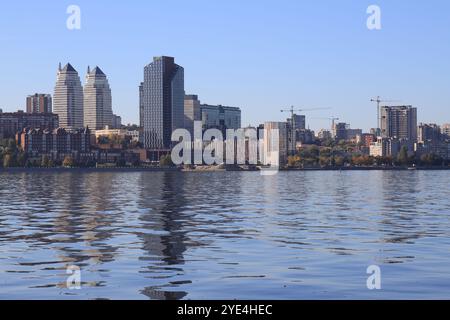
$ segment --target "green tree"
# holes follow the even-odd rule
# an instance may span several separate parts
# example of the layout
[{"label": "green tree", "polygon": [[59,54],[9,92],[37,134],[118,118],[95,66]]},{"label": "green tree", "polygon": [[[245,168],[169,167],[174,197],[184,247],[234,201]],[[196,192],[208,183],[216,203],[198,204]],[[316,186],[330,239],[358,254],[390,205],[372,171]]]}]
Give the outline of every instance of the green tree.
[{"label": "green tree", "polygon": [[408,148],[405,146],[403,146],[400,151],[397,158],[398,162],[403,165],[407,165],[409,162],[408,152]]},{"label": "green tree", "polygon": [[322,166],[327,166],[329,165],[331,160],[330,161],[330,157],[326,156],[320,156],[319,159],[319,164]]},{"label": "green tree", "polygon": [[14,159],[13,155],[9,154],[5,154],[3,158],[3,167],[6,168],[14,167],[15,166]]},{"label": "green tree", "polygon": [[172,155],[169,154],[161,156],[160,161],[160,166],[162,167],[166,167],[173,166],[173,162],[172,161],[171,156]]},{"label": "green tree", "polygon": [[74,165],[74,161],[72,157],[70,156],[66,156],[64,159],[63,163],[61,164],[65,167],[73,167]]},{"label": "green tree", "polygon": [[431,166],[435,166],[442,165],[443,161],[443,159],[439,156],[433,153],[428,153],[430,154],[425,154],[420,157],[420,160],[421,164]]},{"label": "green tree", "polygon": [[26,153],[21,151],[17,155],[17,165],[20,167],[25,167],[26,165],[27,159],[27,155]]},{"label": "green tree", "polygon": [[49,167],[49,164],[50,160],[47,155],[43,155],[41,161],[41,167]]},{"label": "green tree", "polygon": [[344,157],[340,156],[335,156],[334,158],[334,162],[336,166],[340,167],[344,165],[344,161],[345,161]]}]

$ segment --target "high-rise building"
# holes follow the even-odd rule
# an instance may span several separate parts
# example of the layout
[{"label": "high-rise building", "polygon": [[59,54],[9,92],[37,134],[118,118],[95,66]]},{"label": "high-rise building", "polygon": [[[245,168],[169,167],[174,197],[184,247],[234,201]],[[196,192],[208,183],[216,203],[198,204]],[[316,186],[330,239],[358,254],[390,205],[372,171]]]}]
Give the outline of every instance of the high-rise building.
[{"label": "high-rise building", "polygon": [[201,113],[200,111],[201,105],[197,95],[185,95],[184,104],[184,126],[193,136],[194,121],[200,121],[201,119]]},{"label": "high-rise building", "polygon": [[171,138],[172,132],[177,129],[184,127],[184,69],[175,63],[173,57],[162,56],[154,58],[152,63],[148,64],[144,69],[144,81],[142,84],[142,93],[144,145],[148,149],[159,150],[170,149],[172,145]]},{"label": "high-rise building", "polygon": [[59,116],[59,123],[62,128],[70,129],[83,128],[83,90],[80,79],[76,70],[68,63],[64,68],[61,68],[61,64],[59,65],[53,100],[53,112]]},{"label": "high-rise building", "polygon": [[449,139],[450,137],[450,124],[443,124],[441,127],[441,133],[444,137],[445,139]]},{"label": "high-rise building", "polygon": [[263,144],[264,148],[263,163],[264,165],[279,166],[283,166],[287,163],[288,149],[288,137],[287,122],[266,122],[264,125]]},{"label": "high-rise building", "polygon": [[306,130],[306,116],[302,115],[293,114],[292,117],[287,119],[286,124],[287,122],[288,138],[288,153],[291,155],[295,154],[297,142],[304,143],[309,143],[313,141],[315,137],[311,137],[311,131]]},{"label": "high-rise building", "polygon": [[347,139],[347,130],[348,130],[350,126],[346,123],[339,123],[335,122],[333,127],[332,130],[333,137],[336,141],[345,140]]},{"label": "high-rise building", "polygon": [[400,139],[406,139],[412,141],[417,141],[417,109],[410,106],[382,106],[381,109],[381,133],[382,137]]},{"label": "high-rise building", "polygon": [[94,130],[99,130],[104,128],[107,126],[112,126],[113,117],[112,108],[112,102],[111,91],[107,77],[99,67],[96,67],[91,71],[89,66],[88,69],[84,89],[84,125]]},{"label": "high-rise building", "polygon": [[144,125],[144,106],[143,102],[144,100],[144,95],[143,84],[142,81],[139,87],[139,125],[142,129]]},{"label": "high-rise building", "polygon": [[116,129],[121,129],[122,125],[122,120],[121,116],[119,116],[115,114],[113,114],[112,117],[112,123],[111,128]]},{"label": "high-rise building", "polygon": [[52,111],[52,98],[50,94],[40,94],[36,93],[36,94],[28,96],[26,100],[26,103],[27,113],[51,113]]},{"label": "high-rise building", "polygon": [[438,125],[434,124],[426,124],[420,123],[418,127],[418,139],[417,139],[419,143],[428,143],[426,142],[436,143],[441,141],[441,129]]},{"label": "high-rise building", "polygon": [[[306,128],[306,116],[304,115],[300,115],[294,114],[293,120],[294,124],[294,130],[305,130]],[[288,119],[288,122],[292,122],[292,120],[290,119]]]}]

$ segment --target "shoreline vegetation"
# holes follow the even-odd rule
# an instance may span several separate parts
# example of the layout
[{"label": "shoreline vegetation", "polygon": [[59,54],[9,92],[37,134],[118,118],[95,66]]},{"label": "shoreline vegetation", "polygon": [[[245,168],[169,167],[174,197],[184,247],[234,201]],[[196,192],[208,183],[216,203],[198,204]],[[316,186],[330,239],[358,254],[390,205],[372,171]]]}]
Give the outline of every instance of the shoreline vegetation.
[{"label": "shoreline vegetation", "polygon": [[[34,171],[49,172],[85,171],[110,172],[208,172],[253,171],[265,170],[270,171],[277,171],[277,168],[259,165],[174,165],[170,154],[163,155],[159,162],[127,162],[123,159],[118,159],[110,163],[98,163],[94,160],[81,162],[69,155],[56,160],[48,155],[42,155],[38,157],[30,157],[19,148],[13,139],[0,141],[0,173],[7,172],[30,172]],[[369,171],[434,170],[450,170],[450,161],[433,154],[424,154],[420,156],[408,153],[407,148],[402,148],[397,157],[374,157],[355,152],[355,146],[340,143],[336,146],[327,147],[311,146],[299,150],[297,154],[288,157],[286,165],[280,168],[279,171],[360,171],[365,170]]]}]

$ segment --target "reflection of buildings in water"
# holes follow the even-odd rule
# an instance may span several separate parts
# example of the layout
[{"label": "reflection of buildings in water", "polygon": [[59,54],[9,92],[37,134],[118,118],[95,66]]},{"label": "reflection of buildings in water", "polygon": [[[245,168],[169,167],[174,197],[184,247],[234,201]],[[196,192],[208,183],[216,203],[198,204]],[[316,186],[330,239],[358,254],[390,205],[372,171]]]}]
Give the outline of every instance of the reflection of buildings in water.
[{"label": "reflection of buildings in water", "polygon": [[[186,243],[191,243],[186,235],[187,231],[183,227],[184,222],[188,221],[188,217],[183,213],[183,208],[185,204],[183,176],[176,173],[142,173],[140,182],[141,186],[141,196],[139,206],[145,208],[145,212],[140,218],[143,228],[150,231],[147,233],[141,233],[138,235],[141,239],[143,243],[143,249],[146,254],[141,260],[150,261],[156,261],[147,267],[150,274],[150,278],[157,279],[162,279],[162,273],[164,273],[164,278],[170,278],[170,272],[174,277],[183,273],[183,269],[179,266],[185,263],[183,255],[187,248]],[[153,299],[180,299],[186,295],[186,293],[180,292],[170,292],[162,290],[158,290],[156,286],[153,286],[144,288],[141,292],[145,295]],[[161,286],[164,287],[171,286],[169,284]],[[166,267],[175,265],[179,267]]]},{"label": "reflection of buildings in water", "polygon": [[[381,199],[381,212],[379,232],[383,237],[382,241],[388,243],[404,243],[411,242],[423,236],[423,232],[419,231],[419,226],[414,221],[417,214],[417,209],[421,201],[418,197],[417,193],[420,180],[418,172],[403,171],[382,171],[381,176],[382,194],[379,198]],[[405,197],[406,193],[409,196]]]},{"label": "reflection of buildings in water", "polygon": [[52,223],[53,227],[52,234],[52,242],[60,253],[59,257],[63,262],[76,264],[80,267],[84,265],[103,263],[113,261],[117,248],[112,247],[109,240],[113,237],[111,229],[114,222],[117,218],[117,213],[106,210],[110,205],[111,197],[109,193],[110,189],[106,187],[111,185],[112,176],[89,173],[72,172],[67,173],[48,175],[54,177],[53,185],[59,187],[50,189],[48,198],[53,202],[50,210],[56,213]]}]

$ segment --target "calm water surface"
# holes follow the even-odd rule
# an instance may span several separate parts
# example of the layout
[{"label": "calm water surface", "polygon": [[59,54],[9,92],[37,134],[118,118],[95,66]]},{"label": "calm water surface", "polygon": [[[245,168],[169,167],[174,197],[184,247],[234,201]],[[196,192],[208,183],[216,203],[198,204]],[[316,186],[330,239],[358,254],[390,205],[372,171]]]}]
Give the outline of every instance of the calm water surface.
[{"label": "calm water surface", "polygon": [[[275,299],[343,299],[450,298],[450,171],[385,172],[381,171],[320,172],[282,172],[275,176],[261,176],[256,172],[198,173],[166,173],[144,172],[133,173],[61,172],[0,173],[0,299]],[[368,265],[379,265],[382,271],[382,291],[369,291],[366,285]],[[79,291],[66,289],[66,267],[74,265],[81,267],[82,287]]]}]

